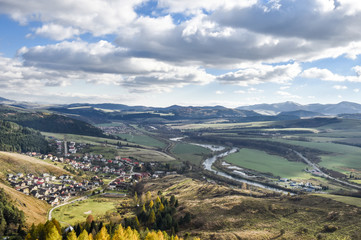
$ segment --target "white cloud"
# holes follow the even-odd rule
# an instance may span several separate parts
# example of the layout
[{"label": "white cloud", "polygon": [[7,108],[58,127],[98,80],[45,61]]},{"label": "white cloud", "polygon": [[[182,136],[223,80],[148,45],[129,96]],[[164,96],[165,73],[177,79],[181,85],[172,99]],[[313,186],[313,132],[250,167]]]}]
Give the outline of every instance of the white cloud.
[{"label": "white cloud", "polygon": [[35,30],[35,34],[41,36],[56,40],[62,40],[74,38],[80,34],[79,30],[72,27],[63,27],[62,25],[52,24],[46,24],[41,27],[42,28],[38,28]]},{"label": "white cloud", "polygon": [[334,85],[333,88],[337,90],[344,90],[348,89],[347,86],[339,85]]},{"label": "white cloud", "polygon": [[30,48],[24,48],[19,51],[19,55],[23,58],[25,66],[29,66],[57,71],[61,74],[70,72],[78,78],[81,76],[91,83],[113,84],[123,86],[132,91],[153,91],[160,92],[169,91],[175,87],[181,87],[190,84],[206,84],[213,81],[214,77],[206,73],[204,69],[198,67],[188,66],[179,66],[147,58],[132,57],[128,55],[128,50],[114,45],[106,41],[101,41],[94,43],[88,43],[81,41],[66,42],[68,41],[57,44]]},{"label": "white cloud", "polygon": [[251,84],[257,84],[267,82],[281,83],[285,83],[293,80],[301,71],[300,66],[296,63],[292,64],[282,65],[273,66],[269,65],[257,65],[251,66],[247,68],[242,69],[236,72],[232,72],[221,75],[217,77],[217,80],[223,83],[230,84],[234,84],[244,86]]},{"label": "white cloud", "polygon": [[115,33],[116,31],[135,20],[137,16],[133,8],[143,1],[141,0],[134,0],[130,1],[124,0],[111,0],[107,1],[97,0],[93,0],[90,2],[86,0],[71,0],[67,1],[59,0],[54,0],[50,1],[44,0],[27,0],[26,2],[9,0],[2,0],[0,4],[0,13],[7,14],[17,21],[24,25],[33,21],[39,21],[48,24],[52,23],[58,25],[62,25],[64,28],[73,27],[83,32],[89,32],[96,36]]},{"label": "white cloud", "polygon": [[288,92],[284,91],[277,91],[276,94],[281,96],[287,99],[292,99],[290,98],[297,99],[301,99],[301,97],[297,95],[294,95]]},{"label": "white cloud", "polygon": [[234,91],[234,93],[238,94],[242,94],[247,93],[243,90],[236,90],[238,91]]},{"label": "white cloud", "polygon": [[357,93],[361,90],[357,88],[352,90],[355,91],[353,92]]},{"label": "white cloud", "polygon": [[215,92],[217,95],[221,95],[225,93],[226,92],[222,91],[219,90]]},{"label": "white cloud", "polygon": [[331,71],[327,69],[311,68],[304,70],[300,75],[301,77],[313,79],[319,79],[324,81],[343,82],[347,82],[345,81],[352,82],[361,82],[361,77],[360,72],[361,68],[358,66],[352,67],[354,68],[352,69],[356,71],[357,76],[345,76],[337,74],[332,73]]}]

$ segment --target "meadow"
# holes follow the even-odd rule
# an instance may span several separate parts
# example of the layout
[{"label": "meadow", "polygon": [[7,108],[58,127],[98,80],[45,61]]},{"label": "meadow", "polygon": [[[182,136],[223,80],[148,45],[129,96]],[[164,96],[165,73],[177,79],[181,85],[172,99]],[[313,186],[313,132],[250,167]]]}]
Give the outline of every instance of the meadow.
[{"label": "meadow", "polygon": [[274,176],[277,176],[285,178],[302,179],[308,179],[313,176],[303,171],[308,166],[304,163],[298,162],[291,162],[284,158],[279,156],[267,154],[266,152],[258,150],[252,149],[242,148],[236,153],[231,154],[224,158],[224,161],[240,167],[242,167],[264,173],[270,173]]},{"label": "meadow", "polygon": [[54,210],[52,216],[60,222],[64,226],[70,225],[74,225],[80,222],[84,222],[88,215],[93,215],[94,219],[98,219],[103,216],[104,216],[106,212],[115,212],[118,204],[119,206],[119,199],[97,197],[93,197],[88,199],[81,201],[76,202],[62,206]]},{"label": "meadow", "polygon": [[129,143],[130,142],[137,144],[148,146],[159,148],[163,148],[167,145],[165,143],[158,140],[154,138],[147,135],[126,134],[118,134],[115,136],[118,136],[122,138],[122,139],[126,139]]},{"label": "meadow", "polygon": [[193,164],[200,165],[200,164],[204,159],[204,155],[210,154],[211,152],[210,150],[203,147],[186,143],[177,143],[171,151],[174,155],[184,161],[188,161]]}]

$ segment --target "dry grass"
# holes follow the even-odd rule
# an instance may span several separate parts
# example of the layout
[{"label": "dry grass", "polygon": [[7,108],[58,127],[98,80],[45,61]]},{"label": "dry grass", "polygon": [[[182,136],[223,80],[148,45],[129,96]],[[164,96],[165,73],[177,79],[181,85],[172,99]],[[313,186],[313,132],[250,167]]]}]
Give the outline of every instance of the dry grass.
[{"label": "dry grass", "polygon": [[[46,173],[50,173],[56,176],[64,174],[70,174],[70,173],[56,166],[36,158],[31,157],[20,154],[14,153],[4,152],[0,152],[0,179],[6,180],[6,174],[11,173],[18,173],[20,172],[25,174],[29,173],[38,174]],[[19,209],[23,211],[26,217],[26,224],[30,225],[34,223],[36,224],[46,222],[47,212],[51,207],[44,201],[39,200],[31,196],[26,195],[0,182],[0,188],[3,188],[5,191],[11,198]]]},{"label": "dry grass", "polygon": [[39,200],[31,196],[26,195],[21,193],[17,191],[12,188],[0,183],[0,188],[3,188],[5,192],[9,195],[14,203],[19,209],[23,211],[26,217],[26,223],[29,227],[30,226],[34,223],[35,224],[43,223],[46,221],[47,217],[47,212],[50,208],[50,205],[48,204],[44,201]]},{"label": "dry grass", "polygon": [[25,173],[31,173],[36,174],[49,173],[53,174],[57,176],[64,174],[70,174],[70,173],[56,166],[39,159],[20,154],[16,153],[4,152],[0,152],[0,178],[4,179],[7,173],[16,173],[20,172]]},{"label": "dry grass", "polygon": [[[352,239],[360,239],[361,224],[359,220],[361,209],[325,198],[307,195],[292,197],[285,196],[279,197],[268,197],[263,193],[246,190],[234,189],[227,187],[191,179],[181,176],[170,176],[157,180],[153,180],[144,184],[144,191],[151,191],[154,197],[160,189],[166,197],[174,193],[179,201],[179,216],[189,211],[193,217],[190,225],[181,226],[180,236],[187,232],[205,239],[297,239],[316,239],[319,234],[323,239],[336,239],[340,237],[348,236]],[[322,231],[326,225],[333,225],[338,228],[334,233],[326,233]]]}]

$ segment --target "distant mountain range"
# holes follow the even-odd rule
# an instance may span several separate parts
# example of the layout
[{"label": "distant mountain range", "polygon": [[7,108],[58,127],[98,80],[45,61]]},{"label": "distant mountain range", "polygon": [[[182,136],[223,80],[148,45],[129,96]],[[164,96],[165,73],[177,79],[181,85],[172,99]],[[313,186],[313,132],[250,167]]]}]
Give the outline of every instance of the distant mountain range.
[{"label": "distant mountain range", "polygon": [[106,103],[96,104],[82,103],[50,105],[40,105],[35,103],[23,102],[18,102],[0,97],[0,104],[12,106],[20,108],[39,111],[43,110],[50,111],[67,116],[92,123],[104,123],[116,120],[137,120],[153,122],[162,122],[172,120],[193,120],[216,119],[223,118],[233,122],[242,121],[268,121],[291,120],[303,118],[308,118],[324,116],[337,116],[347,118],[360,118],[361,110],[361,104],[346,101],[335,104],[314,104],[302,105],[291,101],[271,104],[260,104],[233,108],[228,108],[221,106],[205,106],[199,107],[174,105],[167,107],[130,106],[122,104]]},{"label": "distant mountain range", "polygon": [[317,114],[322,115],[336,115],[348,113],[346,114],[352,114],[361,113],[361,104],[354,103],[352,102],[348,102],[344,101],[336,104],[315,104],[303,105],[296,103],[292,102],[288,102],[269,104],[259,104],[255,105],[238,107],[237,109],[246,110],[250,110],[255,111],[262,114],[275,115],[285,112],[304,111],[312,112],[314,113],[309,115]]}]

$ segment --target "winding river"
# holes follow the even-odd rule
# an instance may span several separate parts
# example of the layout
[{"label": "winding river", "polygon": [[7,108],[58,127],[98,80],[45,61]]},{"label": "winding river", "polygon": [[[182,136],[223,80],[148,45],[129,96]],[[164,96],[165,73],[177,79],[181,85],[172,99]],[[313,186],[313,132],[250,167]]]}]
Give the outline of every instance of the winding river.
[{"label": "winding river", "polygon": [[[239,182],[254,186],[281,193],[286,194],[291,193],[289,194],[294,195],[294,193],[283,190],[265,185],[261,183],[246,179],[234,177],[224,172],[212,169],[212,166],[217,159],[225,157],[230,154],[237,152],[238,148],[232,148],[232,149],[222,153],[213,156],[207,159],[203,162],[203,167],[207,170],[212,172],[220,176]],[[199,146],[210,149],[210,150],[214,152],[218,151],[222,151],[226,148],[222,146],[221,146],[193,143],[188,143],[190,144]],[[173,138],[169,140],[173,141],[180,141],[185,137],[181,137],[177,138]]]},{"label": "winding river", "polygon": [[205,169],[214,173],[220,176],[236,181],[248,184],[254,186],[282,193],[286,194],[290,193],[292,196],[293,194],[294,193],[283,190],[268,186],[258,182],[254,182],[254,181],[241,178],[237,178],[230,175],[224,172],[212,169],[212,166],[215,161],[217,161],[217,159],[225,157],[230,154],[237,152],[238,148],[232,148],[232,149],[223,153],[219,154],[207,159],[203,162],[203,165]]}]

